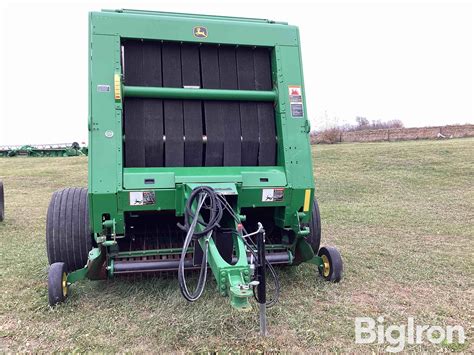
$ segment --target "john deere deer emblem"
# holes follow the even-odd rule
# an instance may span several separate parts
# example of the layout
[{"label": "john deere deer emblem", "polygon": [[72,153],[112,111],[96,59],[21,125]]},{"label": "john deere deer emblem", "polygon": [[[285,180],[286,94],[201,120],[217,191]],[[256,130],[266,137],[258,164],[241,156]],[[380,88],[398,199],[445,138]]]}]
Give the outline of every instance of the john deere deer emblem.
[{"label": "john deere deer emblem", "polygon": [[193,35],[198,38],[207,38],[208,36],[208,32],[206,27],[201,26],[197,26],[193,28]]}]

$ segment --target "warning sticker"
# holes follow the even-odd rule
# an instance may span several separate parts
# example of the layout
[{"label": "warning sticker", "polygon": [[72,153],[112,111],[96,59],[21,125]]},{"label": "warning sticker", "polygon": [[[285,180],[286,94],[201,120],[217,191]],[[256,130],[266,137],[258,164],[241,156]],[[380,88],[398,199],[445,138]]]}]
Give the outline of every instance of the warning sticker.
[{"label": "warning sticker", "polygon": [[302,90],[301,86],[297,86],[291,85],[292,86],[288,86],[289,96],[290,106],[291,116],[294,118],[299,118],[304,116],[303,102],[302,95]]},{"label": "warning sticker", "polygon": [[155,192],[153,191],[134,191],[129,193],[130,205],[132,206],[136,206],[151,205],[155,204]]},{"label": "warning sticker", "polygon": [[97,85],[97,92],[110,92],[110,85],[104,85],[101,84]]},{"label": "warning sticker", "polygon": [[301,104],[292,104],[290,105],[291,113],[292,117],[303,117],[303,105]]},{"label": "warning sticker", "polygon": [[270,189],[263,189],[262,192],[262,202],[278,202],[283,201],[284,193],[284,188],[274,188]]}]

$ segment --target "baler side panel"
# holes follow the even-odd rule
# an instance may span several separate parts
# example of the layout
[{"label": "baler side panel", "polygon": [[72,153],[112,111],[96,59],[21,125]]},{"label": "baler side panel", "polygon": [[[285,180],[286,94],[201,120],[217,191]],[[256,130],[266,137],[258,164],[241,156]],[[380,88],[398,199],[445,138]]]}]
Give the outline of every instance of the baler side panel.
[{"label": "baler side panel", "polygon": [[117,201],[116,194],[118,190],[122,188],[122,107],[120,102],[116,102],[114,98],[114,74],[121,72],[120,55],[120,38],[116,36],[108,36],[91,34],[90,61],[90,93],[91,97],[89,123],[89,179],[88,183],[91,227],[93,233],[102,233],[102,215],[109,215],[114,217],[119,225],[123,226],[123,217],[117,213]]},{"label": "baler side panel", "polygon": [[122,109],[121,104],[114,101],[114,74],[121,72],[120,61],[120,41],[118,36],[93,35],[92,39],[91,78],[91,94],[92,98],[89,134],[90,147],[89,162],[89,170],[91,174],[89,181],[89,193],[116,193],[121,186],[122,164],[122,132],[121,121]]},{"label": "baler side panel", "polygon": [[[309,141],[309,123],[306,111],[306,103],[304,96],[303,78],[300,63],[299,46],[277,46],[275,49],[275,60],[278,73],[279,93],[277,111],[277,115],[280,117],[282,130],[281,135],[283,142],[283,154],[289,186],[295,189],[315,188],[313,179],[311,153]],[[293,117],[290,106],[289,90],[289,86],[300,86],[303,94],[303,117]]]}]

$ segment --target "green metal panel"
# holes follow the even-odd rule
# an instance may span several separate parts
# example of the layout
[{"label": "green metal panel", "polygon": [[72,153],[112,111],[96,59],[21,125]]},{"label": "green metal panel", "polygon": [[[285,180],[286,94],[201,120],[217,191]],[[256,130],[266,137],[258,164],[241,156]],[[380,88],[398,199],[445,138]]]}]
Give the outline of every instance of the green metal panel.
[{"label": "green metal panel", "polygon": [[122,161],[122,138],[121,105],[115,103],[113,90],[106,92],[97,92],[98,85],[109,85],[112,89],[114,85],[114,72],[120,72],[120,38],[116,36],[92,35],[91,40],[90,84],[91,100],[89,123],[89,140],[90,144],[89,165],[89,192],[94,193],[106,193],[115,192],[121,187]]},{"label": "green metal panel", "polygon": [[102,10],[103,12],[126,13],[142,14],[153,15],[160,15],[177,18],[207,19],[216,20],[216,19],[228,21],[248,22],[267,23],[278,23],[287,25],[289,23],[283,22],[276,22],[272,20],[258,18],[236,17],[216,15],[209,15],[186,13],[181,13],[167,12],[146,10],[128,9],[121,9],[119,10]]},{"label": "green metal panel", "polygon": [[[309,123],[306,111],[306,101],[304,97],[304,91],[302,70],[300,64],[300,56],[299,47],[295,46],[277,46],[275,49],[275,64],[278,75],[278,81],[279,103],[276,107],[277,113],[281,122],[281,139],[284,143],[282,146],[284,163],[288,181],[291,188],[314,188],[314,183],[312,169],[312,163],[309,136]],[[288,90],[289,86],[301,86],[303,93],[303,117],[294,118],[291,114],[290,107],[290,102]]]},{"label": "green metal panel", "polygon": [[[128,38],[159,39],[164,40],[232,44],[265,46],[272,47],[276,45],[298,45],[297,27],[276,23],[230,20],[210,16],[178,17],[164,13],[128,13],[106,12],[91,13],[93,35],[117,35]],[[193,36],[193,29],[197,26],[207,27],[208,33],[208,38],[198,38]]]},{"label": "green metal panel", "polygon": [[[124,189],[174,188],[175,184],[184,183],[217,183],[221,182],[234,183],[241,183],[245,186],[274,187],[285,187],[287,183],[286,175],[283,167],[177,167],[173,168],[167,167],[162,168],[124,168]],[[151,179],[154,183],[149,183]],[[144,183],[146,179],[148,183]]]}]

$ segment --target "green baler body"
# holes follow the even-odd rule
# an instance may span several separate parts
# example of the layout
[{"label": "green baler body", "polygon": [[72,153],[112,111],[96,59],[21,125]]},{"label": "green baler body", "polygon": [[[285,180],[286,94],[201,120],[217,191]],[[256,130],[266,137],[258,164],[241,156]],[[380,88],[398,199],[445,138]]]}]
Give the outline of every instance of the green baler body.
[{"label": "green baler body", "polygon": [[[295,255],[298,242],[305,234],[301,232],[301,226],[309,221],[313,199],[314,185],[309,137],[310,128],[305,101],[301,54],[298,27],[266,20],[128,10],[95,12],[90,14],[89,83],[89,203],[91,228],[97,241],[102,242],[127,233],[126,214],[170,211],[177,218],[183,216],[189,186],[206,185],[213,187],[231,186],[238,194],[234,205],[239,212],[244,208],[247,214],[267,208],[271,208],[274,224],[278,228],[293,232],[296,237],[288,242],[287,249]],[[127,166],[124,156],[124,145],[128,142],[124,127],[124,106],[129,98],[196,100],[250,102],[273,102],[276,137],[276,156],[274,165],[258,166],[149,166],[133,167]],[[193,88],[176,88],[127,85],[127,76],[124,72],[123,43],[128,40],[169,42],[185,44],[213,45],[258,48],[263,47],[269,49],[271,64],[272,90],[234,90]],[[130,192],[153,192],[155,197],[151,204],[135,205],[130,203]],[[263,198],[263,189],[284,188],[283,198],[268,201]],[[301,101],[293,100],[291,89],[296,87],[301,93]],[[305,247],[301,261],[309,260],[314,256]],[[196,36],[196,28],[202,29],[207,36]],[[113,226],[113,233],[107,234],[107,227]],[[294,112],[293,104],[299,104]],[[168,140],[163,143],[166,150]],[[105,221],[113,221],[105,226]]]},{"label": "green baler body", "polygon": [[[294,223],[295,211],[303,211],[306,189],[311,189],[311,200],[313,195],[314,185],[309,138],[309,124],[304,97],[304,87],[298,27],[264,20],[135,11],[118,11],[95,12],[90,14],[90,71],[89,140],[90,144],[89,171],[89,187],[92,228],[94,233],[102,233],[103,215],[107,214],[116,221],[116,234],[124,233],[124,212],[139,210],[175,210],[177,215],[182,215],[185,202],[183,184],[188,183],[210,184],[223,182],[234,183],[239,187],[239,207],[259,207],[278,206],[276,218],[279,227],[289,227]],[[122,38],[128,38],[271,47],[273,85],[275,94],[275,112],[277,136],[277,165],[269,167],[175,167],[153,168],[124,168],[123,153],[123,100],[115,100],[113,90],[102,92],[97,91],[97,85],[107,85],[114,88],[114,74],[122,74],[121,53],[121,42]],[[303,93],[304,117],[292,118],[290,110],[289,86],[301,86]],[[129,190],[154,190],[156,194],[156,204],[144,206],[130,206],[128,195]],[[285,187],[284,200],[279,202],[262,202],[262,188]],[[193,35],[194,26],[207,27],[208,38],[198,38]],[[155,178],[155,184],[151,186],[144,183],[144,178]],[[106,136],[106,132],[114,134],[110,138]]]}]

